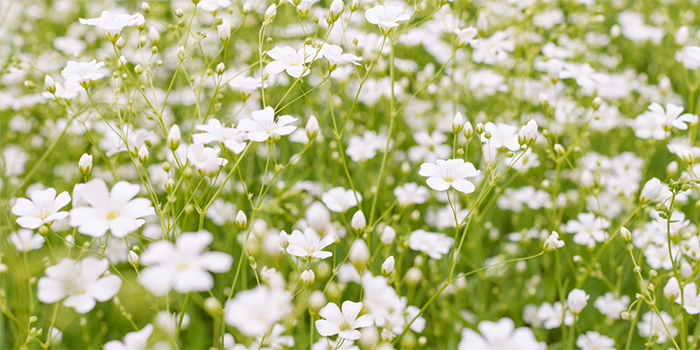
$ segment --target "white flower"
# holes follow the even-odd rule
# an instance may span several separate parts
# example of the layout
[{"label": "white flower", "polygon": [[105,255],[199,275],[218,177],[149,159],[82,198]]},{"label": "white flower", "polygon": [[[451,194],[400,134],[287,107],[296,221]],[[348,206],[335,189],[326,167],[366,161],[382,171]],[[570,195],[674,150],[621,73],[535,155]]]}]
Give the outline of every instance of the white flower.
[{"label": "white flower", "polygon": [[64,258],[56,265],[45,268],[46,277],[39,278],[37,297],[43,303],[54,303],[65,298],[63,306],[75,308],[76,312],[83,314],[93,309],[96,304],[96,300],[102,302],[112,299],[120,289],[122,282],[118,276],[110,275],[100,278],[109,268],[109,262],[104,259],[97,259],[90,256],[80,261],[74,261],[68,258]]},{"label": "white flower", "polygon": [[261,110],[252,112],[251,119],[244,119],[239,122],[238,129],[247,132],[248,137],[251,141],[260,142],[264,142],[270,138],[274,141],[281,136],[292,134],[297,127],[292,125],[287,125],[296,121],[298,119],[288,115],[279,116],[275,121],[275,113],[273,108],[268,106]]},{"label": "white flower", "polygon": [[79,168],[81,172],[85,175],[89,174],[92,168],[93,164],[93,156],[86,153],[85,153],[80,157],[79,162]]},{"label": "white flower", "polygon": [[354,230],[359,231],[364,229],[366,225],[366,219],[363,212],[359,209],[353,216],[351,222],[351,226]]},{"label": "white flower", "polygon": [[493,147],[498,149],[505,148],[511,151],[516,151],[520,149],[520,144],[518,139],[517,128],[511,125],[501,123],[495,124],[491,122],[487,122],[484,126],[486,132],[489,132],[492,136],[486,140],[485,133],[481,135],[481,141],[488,144]]},{"label": "white flower", "polygon": [[407,206],[411,204],[421,204],[425,202],[427,198],[428,194],[428,190],[424,186],[420,186],[412,181],[411,183],[407,183],[402,186],[397,186],[394,190],[394,194],[397,198],[398,203],[402,206]]},{"label": "white flower", "polygon": [[565,311],[563,307],[561,302],[556,302],[552,304],[546,302],[541,305],[537,311],[537,318],[543,322],[543,326],[547,329],[552,329],[560,327],[563,321],[565,325],[569,326],[572,325],[574,321],[574,317],[570,311],[568,310]]},{"label": "white flower", "polygon": [[236,154],[240,154],[245,149],[246,143],[245,144],[246,134],[242,131],[234,128],[226,127],[217,119],[214,118],[209,120],[207,124],[195,126],[197,130],[203,131],[204,132],[192,135],[194,143],[208,144],[214,142],[218,142],[223,143],[225,147]]},{"label": "white flower", "polygon": [[352,243],[348,256],[348,260],[360,271],[364,271],[368,261],[370,258],[370,252],[368,248],[367,244],[364,239],[358,238]]},{"label": "white flower", "polygon": [[107,11],[103,11],[100,17],[96,18],[86,19],[80,18],[78,23],[86,25],[95,26],[105,31],[111,41],[115,42],[123,29],[123,28],[136,25],[141,25],[145,23],[143,15],[137,13],[133,15],[124,14],[120,14],[113,16]]},{"label": "white flower", "polygon": [[153,331],[153,325],[149,323],[145,326],[141,330],[129,333],[124,336],[123,341],[114,340],[104,344],[104,350],[145,350],[148,342],[148,338],[149,338]]},{"label": "white flower", "polygon": [[525,350],[538,350],[542,349],[542,345],[538,343],[531,329],[525,327],[515,328],[514,322],[510,318],[504,317],[497,322],[483,321],[479,323],[478,328],[481,334],[469,328],[462,329],[462,338],[458,346],[459,350],[477,349],[482,350],[516,349]]},{"label": "white flower", "polygon": [[577,244],[590,246],[591,245],[595,245],[595,242],[602,242],[607,238],[607,234],[605,231],[610,225],[609,221],[603,218],[596,218],[595,213],[578,213],[578,220],[569,220],[566,225],[566,232],[571,233],[575,233],[573,240]]},{"label": "white flower", "polygon": [[298,51],[293,48],[288,46],[282,47],[276,47],[269,51],[268,54],[274,60],[266,65],[265,72],[269,74],[277,74],[283,71],[295,78],[299,78],[308,75],[310,72],[310,68],[305,67],[305,63],[309,63],[313,61],[316,51],[313,47],[306,45]]},{"label": "white flower", "polygon": [[159,296],[165,295],[172,289],[180,293],[210,290],[214,285],[214,279],[208,271],[216,273],[228,272],[232,263],[232,256],[222,252],[204,252],[204,249],[213,241],[213,235],[206,231],[182,233],[177,239],[176,244],[166,241],[159,241],[150,244],[145,252],[140,257],[141,264],[151,265],[140,273],[139,282],[143,285],[153,294]]},{"label": "white flower", "polygon": [[387,275],[393,271],[395,266],[395,260],[393,256],[389,256],[383,263],[381,267],[383,275]]},{"label": "white flower", "polygon": [[627,310],[627,307],[630,301],[630,297],[626,295],[621,296],[618,300],[612,292],[608,292],[603,295],[597,298],[594,303],[594,306],[603,314],[614,319],[620,319],[622,312]]},{"label": "white flower", "polygon": [[251,94],[263,86],[263,82],[260,78],[248,77],[244,77],[240,76],[232,79],[228,84],[232,89],[239,91],[245,95],[249,95]]},{"label": "white flower", "polygon": [[586,292],[580,289],[573,289],[569,294],[567,298],[567,305],[569,309],[574,315],[578,315],[583,309],[587,304],[587,302],[590,297]]},{"label": "white flower", "polygon": [[584,334],[580,334],[575,344],[583,350],[615,350],[615,343],[614,339],[610,338],[599,333],[594,331],[589,331]]},{"label": "white flower", "polygon": [[680,286],[678,281],[675,277],[671,277],[667,282],[663,290],[664,296],[669,300],[676,300],[680,295]]},{"label": "white flower", "polygon": [[478,33],[477,29],[472,27],[470,27],[463,29],[456,28],[455,27],[454,32],[457,36],[458,41],[463,44],[470,44],[474,42],[474,39]]},{"label": "white flower", "polygon": [[332,235],[326,235],[322,238],[311,228],[306,228],[303,233],[298,230],[294,230],[288,239],[289,244],[286,250],[288,254],[302,258],[312,260],[316,258],[325,259],[333,255],[331,252],[323,251],[323,249],[333,243],[335,239]]},{"label": "white flower", "polygon": [[105,66],[103,62],[97,63],[96,59],[89,62],[82,62],[68,61],[67,66],[61,72],[62,76],[68,81],[79,83],[84,87],[92,81],[102,78],[104,75],[98,71]]},{"label": "white flower", "polygon": [[330,211],[337,212],[344,212],[353,207],[358,206],[358,201],[362,201],[362,197],[359,193],[355,193],[352,189],[346,190],[341,187],[335,187],[324,193],[321,198],[323,202]]},{"label": "white flower", "polygon": [[686,130],[687,126],[686,123],[695,123],[698,121],[698,117],[689,113],[681,114],[684,109],[682,106],[678,106],[672,103],[667,103],[665,111],[662,106],[657,103],[652,103],[648,108],[660,122],[666,131],[674,127],[680,130]]},{"label": "white flower", "polygon": [[228,42],[230,38],[231,33],[231,29],[230,24],[227,20],[223,20],[221,24],[217,26],[217,31],[220,39],[224,44]]},{"label": "white flower", "polygon": [[216,148],[206,147],[200,143],[194,143],[187,148],[187,158],[194,166],[208,176],[215,176],[218,172],[220,168],[228,163],[226,159],[218,157],[220,149]]},{"label": "white flower", "polygon": [[114,237],[121,238],[136,230],[146,222],[140,217],[155,215],[155,211],[149,199],[143,198],[134,198],[140,190],[140,186],[123,181],[117,182],[112,188],[111,193],[102,179],[94,179],[85,184],[81,192],[81,200],[86,202],[87,206],[74,207],[70,212],[70,225],[78,228],[78,232],[95,237],[102,237],[109,230]]},{"label": "white flower", "polygon": [[432,258],[437,260],[441,259],[443,254],[448,254],[454,242],[454,239],[443,234],[439,233],[427,232],[421,229],[411,232],[409,239],[409,246],[412,250],[424,252]]},{"label": "white flower", "polygon": [[386,6],[378,5],[365,11],[365,17],[369,23],[378,25],[384,34],[386,35],[390,29],[399,26],[398,22],[402,22],[410,19],[409,14],[403,14],[403,9],[393,6]]},{"label": "white flower", "polygon": [[654,177],[646,182],[640,194],[640,201],[644,203],[652,202],[656,200],[664,189],[664,185],[659,179]]},{"label": "white flower", "polygon": [[452,187],[461,192],[466,194],[474,192],[475,188],[474,184],[467,180],[468,177],[475,177],[479,175],[480,171],[475,169],[474,165],[461,159],[456,159],[442,160],[438,159],[435,163],[423,163],[420,168],[419,175],[427,177],[427,185],[431,188],[438,191],[445,191]]},{"label": "white flower", "polygon": [[238,292],[234,298],[227,302],[225,309],[225,319],[226,323],[237,328],[242,333],[248,336],[263,336],[271,330],[274,324],[283,319],[290,314],[293,308],[291,302],[291,295],[282,289],[272,289],[264,285],[260,285],[255,288],[248,290]]},{"label": "white flower", "polygon": [[343,48],[337,45],[328,44],[324,44],[320,49],[320,53],[323,57],[327,59],[331,67],[335,67],[341,64],[346,63],[351,63],[355,65],[359,65],[362,58],[352,54],[342,54]]},{"label": "white flower", "polygon": [[[675,325],[673,325],[674,319],[666,311],[660,311],[661,319],[655,312],[650,311],[642,315],[642,320],[637,325],[640,336],[644,338],[657,337],[657,344],[663,344],[668,340],[669,332],[671,337],[675,337],[677,335],[678,331]],[[668,332],[665,330],[668,326]]]},{"label": "white flower", "polygon": [[371,326],[374,323],[370,315],[366,315],[358,316],[362,309],[363,305],[361,302],[344,301],[342,305],[342,312],[336,303],[329,303],[319,311],[319,316],[324,318],[316,321],[315,324],[319,334],[326,337],[338,334],[338,337],[343,339],[354,340],[360,339],[361,333],[357,329]]},{"label": "white flower", "polygon": [[31,193],[31,201],[25,198],[18,198],[11,210],[13,214],[18,216],[16,221],[21,227],[29,229],[35,229],[45,224],[49,225],[56,220],[62,220],[68,216],[68,212],[58,211],[71,201],[70,195],[65,191],[56,196],[56,190],[52,188],[44,190],[38,190]]},{"label": "white flower", "polygon": [[556,249],[564,247],[565,243],[564,241],[560,240],[559,241],[559,236],[557,232],[556,231],[552,231],[551,235],[547,238],[544,244],[544,248],[543,248],[545,252],[550,252],[556,250]]},{"label": "white flower", "polygon": [[[679,294],[675,301],[675,302],[683,307],[687,313],[692,315],[700,313],[700,295],[698,294],[697,287],[695,282],[692,282],[684,285],[682,294],[683,298]],[[664,293],[666,290],[664,288]]]},{"label": "white flower", "polygon": [[538,136],[538,126],[535,120],[531,119],[526,125],[521,128],[518,134],[518,139],[521,144],[532,145],[536,140]]},{"label": "white flower", "polygon": [[20,229],[15,233],[9,234],[8,241],[10,242],[15,246],[18,251],[25,252],[41,248],[44,244],[45,240],[41,234],[34,234],[33,231],[25,229]]},{"label": "white flower", "polygon": [[210,12],[214,12],[217,11],[220,7],[222,8],[226,8],[230,6],[231,5],[231,1],[227,0],[201,0],[196,6],[204,11]]}]

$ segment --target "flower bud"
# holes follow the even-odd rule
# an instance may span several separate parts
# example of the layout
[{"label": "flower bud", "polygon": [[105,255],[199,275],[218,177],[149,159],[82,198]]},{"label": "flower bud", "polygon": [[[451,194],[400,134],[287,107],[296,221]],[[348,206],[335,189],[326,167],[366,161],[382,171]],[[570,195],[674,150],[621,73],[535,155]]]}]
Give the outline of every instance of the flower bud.
[{"label": "flower bud", "polygon": [[175,13],[176,17],[181,18],[184,16],[184,12],[181,8],[177,8],[175,11]]},{"label": "flower bud", "polygon": [[562,247],[566,244],[565,243],[564,241],[559,240],[559,236],[557,232],[556,231],[552,231],[550,235],[546,240],[544,244],[543,249],[545,252],[550,252]]},{"label": "flower bud", "polygon": [[679,46],[683,46],[687,43],[689,36],[689,31],[688,27],[684,25],[679,28],[675,36],[676,42]]},{"label": "flower bud", "polygon": [[273,3],[266,9],[265,14],[265,22],[269,22],[273,21],[276,16],[277,11],[277,7],[276,4]]},{"label": "flower bud", "polygon": [[351,225],[354,230],[358,232],[363,231],[366,226],[366,219],[362,211],[358,210],[353,216],[351,221]]},{"label": "flower bud", "polygon": [[178,57],[181,61],[184,60],[186,54],[185,47],[181,45],[178,48]]},{"label": "flower bud", "polygon": [[385,245],[388,246],[392,244],[396,235],[396,231],[390,226],[388,226],[388,225],[384,227],[381,238],[381,242]]},{"label": "flower bud", "polygon": [[309,141],[314,140],[317,136],[320,128],[319,125],[317,118],[313,115],[312,115],[308,118],[306,126],[306,133],[309,140]]},{"label": "flower bud", "polygon": [[139,149],[138,154],[138,158],[140,163],[142,164],[146,164],[150,159],[150,155],[148,150],[146,146],[144,145],[142,145]]},{"label": "flower bud", "polygon": [[468,139],[472,136],[474,131],[472,125],[468,120],[464,125],[463,132],[464,136]]},{"label": "flower bud", "polygon": [[138,267],[139,265],[139,257],[137,253],[133,250],[130,250],[128,256],[128,260],[129,264],[135,267]]},{"label": "flower bud", "polygon": [[307,286],[309,286],[313,284],[315,280],[315,275],[313,271],[311,270],[306,270],[301,273],[300,278],[302,285]]},{"label": "flower bud", "polygon": [[572,314],[577,315],[583,310],[587,304],[587,301],[590,297],[586,292],[580,289],[573,289],[569,294],[567,298],[567,304],[569,309]]},{"label": "flower bud", "polygon": [[671,277],[667,282],[663,290],[664,296],[668,301],[674,301],[679,297],[681,290],[680,291],[680,286],[677,279],[675,277]]},{"label": "flower bud", "polygon": [[391,256],[386,259],[382,265],[382,273],[385,277],[389,275],[394,270],[395,264],[395,260],[393,256]]},{"label": "flower bud", "polygon": [[557,143],[557,144],[554,145],[554,151],[556,154],[561,156],[562,155],[566,153],[565,149],[562,145]]},{"label": "flower bud", "polygon": [[477,123],[475,130],[478,135],[480,135],[484,133],[485,129],[484,125],[481,123]]},{"label": "flower bud", "polygon": [[549,108],[549,104],[547,95],[541,92],[540,92],[538,96],[539,103],[545,110]]},{"label": "flower bud", "polygon": [[526,145],[531,146],[536,140],[538,136],[538,126],[535,120],[531,119],[526,125],[521,128],[518,134],[518,140],[521,145]]},{"label": "flower bud", "polygon": [[624,242],[629,243],[630,243],[632,239],[632,235],[631,233],[626,227],[622,226],[620,230],[620,235]]},{"label": "flower bud", "polygon": [[222,75],[225,71],[226,68],[224,63],[222,62],[216,66],[216,70],[215,70],[218,75]]},{"label": "flower bud", "polygon": [[657,178],[652,178],[646,182],[641,192],[640,197],[640,202],[644,203],[648,203],[656,200],[659,196],[664,187],[661,181]]},{"label": "flower bud", "polygon": [[159,42],[161,37],[159,31],[154,27],[150,27],[148,33],[148,37],[150,40],[153,46],[157,46]]},{"label": "flower bud", "polygon": [[138,64],[134,67],[134,71],[136,75],[141,75],[143,72],[143,67],[139,64]]},{"label": "flower bud", "polygon": [[363,272],[365,269],[370,256],[370,254],[366,242],[362,239],[357,239],[353,244],[350,249],[349,256],[348,258],[353,265],[359,272]]},{"label": "flower bud", "polygon": [[125,44],[124,38],[120,37],[116,40],[115,44],[116,48],[120,50],[124,48]]},{"label": "flower bud", "polygon": [[150,5],[146,2],[142,2],[141,5],[142,11],[147,14],[150,12]]},{"label": "flower bud", "polygon": [[316,313],[327,304],[327,302],[326,298],[322,292],[318,290],[315,291],[310,294],[308,302],[309,304],[309,308],[315,313]]},{"label": "flower bud", "polygon": [[685,162],[690,165],[694,164],[694,156],[692,152],[688,149],[682,149],[676,152],[676,154]]},{"label": "flower bud", "polygon": [[86,153],[85,153],[80,157],[79,162],[79,168],[81,173],[85,176],[86,176],[90,174],[93,164],[93,156]]},{"label": "flower bud", "polygon": [[217,29],[220,40],[221,41],[223,45],[227,45],[230,39],[231,31],[230,23],[228,21],[224,20],[223,20],[222,24],[218,25]]},{"label": "flower bud", "polygon": [[330,7],[329,16],[328,16],[331,22],[331,23],[337,21],[344,10],[344,4],[342,0],[335,0],[331,3]]},{"label": "flower bud", "polygon": [[280,245],[283,249],[286,249],[289,245],[289,235],[283,230],[281,230],[279,234],[278,240]]},{"label": "flower bud", "polygon": [[597,111],[602,103],[602,99],[600,97],[596,97],[592,102],[592,108]]},{"label": "flower bud", "polygon": [[236,217],[235,221],[238,228],[241,229],[245,228],[247,224],[247,218],[245,214],[242,210],[239,210],[236,216]]},{"label": "flower bud", "polygon": [[52,94],[54,94],[56,90],[55,83],[55,82],[51,76],[50,75],[46,75],[45,78],[45,85],[44,87],[46,91]]},{"label": "flower bud", "polygon": [[406,272],[405,279],[406,282],[408,286],[414,287],[418,285],[421,281],[423,277],[422,275],[422,271],[417,267],[412,267]]},{"label": "flower bud", "polygon": [[461,113],[458,112],[454,117],[452,123],[452,129],[453,133],[457,134],[463,130],[464,126],[464,118]]},{"label": "flower bud", "polygon": [[353,13],[354,12],[359,10],[360,8],[360,4],[358,0],[354,0],[351,2],[350,9]]},{"label": "flower bud", "polygon": [[167,143],[169,148],[174,151],[175,150],[179,147],[181,140],[181,134],[179,126],[177,124],[173,124],[168,133],[167,139]]}]

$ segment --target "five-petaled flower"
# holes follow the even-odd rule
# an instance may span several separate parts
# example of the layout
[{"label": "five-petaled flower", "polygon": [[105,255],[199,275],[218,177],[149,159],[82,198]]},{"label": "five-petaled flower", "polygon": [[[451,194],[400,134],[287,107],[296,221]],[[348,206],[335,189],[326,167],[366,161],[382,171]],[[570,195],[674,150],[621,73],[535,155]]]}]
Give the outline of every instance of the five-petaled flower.
[{"label": "five-petaled flower", "polygon": [[96,18],[86,19],[80,18],[79,20],[80,24],[95,26],[105,31],[108,37],[111,42],[116,42],[123,28],[136,25],[142,25],[146,22],[142,14],[132,14],[134,15],[124,14],[112,15],[107,11],[103,11],[100,17]]},{"label": "five-petaled flower", "polygon": [[12,213],[18,216],[17,223],[22,227],[29,229],[36,229],[45,224],[49,226],[52,222],[66,218],[69,214],[67,211],[58,211],[68,204],[71,199],[69,194],[65,191],[57,195],[55,189],[50,188],[45,190],[38,190],[31,193],[31,201],[25,198],[18,198],[15,204],[12,208]]},{"label": "five-petaled flower", "polygon": [[287,125],[296,121],[298,119],[288,115],[279,116],[275,121],[275,113],[273,108],[268,106],[261,110],[255,111],[251,113],[251,119],[244,119],[240,121],[237,129],[247,132],[248,139],[257,142],[263,142],[268,140],[277,141],[280,136],[288,135],[295,131],[297,127],[292,125]]},{"label": "five-petaled flower", "polygon": [[419,175],[427,177],[427,185],[431,188],[438,191],[445,191],[452,187],[457,190],[466,194],[474,192],[475,188],[474,184],[467,180],[468,177],[475,177],[479,175],[480,171],[475,169],[474,165],[461,159],[456,159],[442,160],[438,159],[435,163],[425,163],[421,165]]},{"label": "five-petaled flower", "polygon": [[342,305],[342,312],[337,304],[331,302],[319,311],[319,315],[324,318],[315,322],[316,327],[320,335],[327,337],[337,334],[339,338],[350,340],[355,340],[361,338],[361,333],[357,329],[371,326],[374,322],[371,316],[367,314],[358,317],[364,305],[360,302],[345,301]]}]

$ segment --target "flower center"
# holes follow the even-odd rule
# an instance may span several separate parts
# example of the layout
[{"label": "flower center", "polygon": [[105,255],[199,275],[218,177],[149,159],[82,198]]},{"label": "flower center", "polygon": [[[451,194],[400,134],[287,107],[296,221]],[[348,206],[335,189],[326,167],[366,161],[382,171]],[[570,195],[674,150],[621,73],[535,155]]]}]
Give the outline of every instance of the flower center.
[{"label": "flower center", "polygon": [[107,213],[106,218],[109,220],[113,220],[120,216],[120,214],[118,210],[112,210]]}]

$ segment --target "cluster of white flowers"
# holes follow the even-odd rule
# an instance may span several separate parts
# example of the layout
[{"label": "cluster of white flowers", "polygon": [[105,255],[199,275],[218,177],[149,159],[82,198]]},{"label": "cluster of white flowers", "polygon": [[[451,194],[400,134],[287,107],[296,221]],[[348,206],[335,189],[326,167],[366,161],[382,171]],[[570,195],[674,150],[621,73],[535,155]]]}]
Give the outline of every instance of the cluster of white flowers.
[{"label": "cluster of white flowers", "polygon": [[602,0],[348,1],[288,0],[278,1],[185,0],[132,2],[29,1],[0,3],[0,95],[0,238],[0,348],[229,349],[534,349],[699,348],[700,222],[696,214],[700,192],[698,70],[700,66],[700,13],[691,0],[676,0],[644,7],[630,0]]}]

